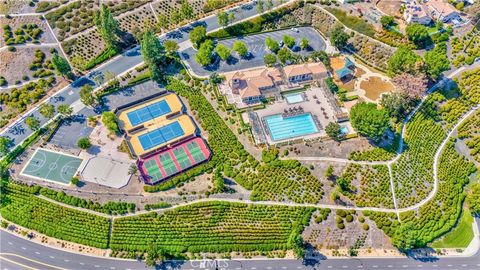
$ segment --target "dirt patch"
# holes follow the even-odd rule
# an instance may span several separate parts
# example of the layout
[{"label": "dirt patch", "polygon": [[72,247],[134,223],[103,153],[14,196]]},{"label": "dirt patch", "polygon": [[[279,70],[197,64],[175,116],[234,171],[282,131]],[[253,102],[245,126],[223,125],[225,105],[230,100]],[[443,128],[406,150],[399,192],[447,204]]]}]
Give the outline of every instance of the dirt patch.
[{"label": "dirt patch", "polygon": [[402,17],[402,13],[401,15],[400,10],[402,3],[401,1],[393,0],[380,0],[377,4],[377,8],[378,8],[383,12],[391,16],[398,17],[396,18],[400,18]]},{"label": "dirt patch", "polygon": [[390,82],[386,81],[379,77],[370,77],[365,80],[363,80],[360,84],[360,88],[362,89],[366,92],[365,95],[368,99],[372,100],[376,100],[380,97],[382,93],[394,91],[394,86]]},{"label": "dirt patch", "polygon": [[[45,55],[45,61],[51,58],[51,52],[49,47],[41,47],[39,48],[16,48],[16,50],[12,52],[8,50],[0,50],[0,56],[1,62],[6,64],[0,65],[0,76],[3,76],[7,81],[9,85],[14,85],[16,81],[29,81],[23,79],[23,76],[27,76],[31,80],[36,79],[33,75],[35,71],[34,70],[30,70],[29,65],[32,64],[33,60],[35,57],[35,50],[41,50]],[[60,51],[58,47],[51,47],[56,49],[58,52]]]}]

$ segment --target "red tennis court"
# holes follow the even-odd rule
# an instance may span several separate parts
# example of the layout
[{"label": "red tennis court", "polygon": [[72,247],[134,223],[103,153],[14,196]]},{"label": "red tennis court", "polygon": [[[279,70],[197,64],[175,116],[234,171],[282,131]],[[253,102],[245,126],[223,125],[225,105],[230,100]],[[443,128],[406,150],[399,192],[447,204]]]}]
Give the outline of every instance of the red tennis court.
[{"label": "red tennis court", "polygon": [[147,183],[152,184],[166,179],[176,174],[194,166],[208,159],[211,153],[203,139],[197,137],[165,151],[158,153],[139,162],[139,167],[143,177]]}]

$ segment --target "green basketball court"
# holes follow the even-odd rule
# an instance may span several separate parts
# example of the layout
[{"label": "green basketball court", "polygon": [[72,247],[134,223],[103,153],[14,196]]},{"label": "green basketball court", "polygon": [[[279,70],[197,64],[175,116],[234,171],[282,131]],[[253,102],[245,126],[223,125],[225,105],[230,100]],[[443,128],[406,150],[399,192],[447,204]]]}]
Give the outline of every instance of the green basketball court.
[{"label": "green basketball court", "polygon": [[73,176],[75,175],[83,160],[78,157],[66,154],[55,152],[41,148],[38,148],[32,157],[22,171],[21,175],[41,180],[49,181],[62,184],[69,184]]}]

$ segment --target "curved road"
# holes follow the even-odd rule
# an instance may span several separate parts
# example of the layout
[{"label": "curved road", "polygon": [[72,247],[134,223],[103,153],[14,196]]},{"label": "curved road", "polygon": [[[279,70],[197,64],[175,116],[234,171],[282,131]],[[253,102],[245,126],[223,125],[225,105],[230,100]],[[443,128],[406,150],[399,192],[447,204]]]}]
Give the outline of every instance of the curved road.
[{"label": "curved road", "polygon": [[[440,269],[466,269],[471,270],[480,269],[480,251],[470,257],[456,257],[444,258],[426,256],[421,258],[371,258],[367,259],[355,258],[307,260],[306,261],[287,259],[236,260],[220,260],[216,262],[218,269],[239,270],[278,270],[301,269],[314,269],[318,270],[329,269]],[[84,270],[101,269],[118,270],[155,269],[147,267],[143,262],[138,261],[88,256],[51,248],[1,230],[0,235],[0,270],[32,269],[45,270],[57,270],[61,269]],[[186,261],[184,262],[169,262],[156,269],[205,269],[215,270],[215,263],[211,261],[206,262],[198,261]],[[479,219],[476,224],[480,224]]]}]

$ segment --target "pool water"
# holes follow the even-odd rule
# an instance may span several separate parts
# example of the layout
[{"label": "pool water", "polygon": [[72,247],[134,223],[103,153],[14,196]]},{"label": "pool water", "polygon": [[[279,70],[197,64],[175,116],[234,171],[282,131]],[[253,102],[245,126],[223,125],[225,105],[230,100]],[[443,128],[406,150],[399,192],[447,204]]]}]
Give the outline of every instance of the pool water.
[{"label": "pool water", "polygon": [[340,133],[343,134],[348,134],[349,130],[347,126],[341,126],[340,129]]},{"label": "pool water", "polygon": [[281,114],[268,116],[264,118],[268,127],[271,139],[275,141],[283,140],[298,137],[315,133],[317,133],[318,129],[314,122],[311,113],[306,113],[286,118],[283,118]]},{"label": "pool water", "polygon": [[302,93],[294,93],[296,94],[292,94],[286,95],[284,96],[288,103],[290,104],[297,103],[305,101],[304,100]]}]

